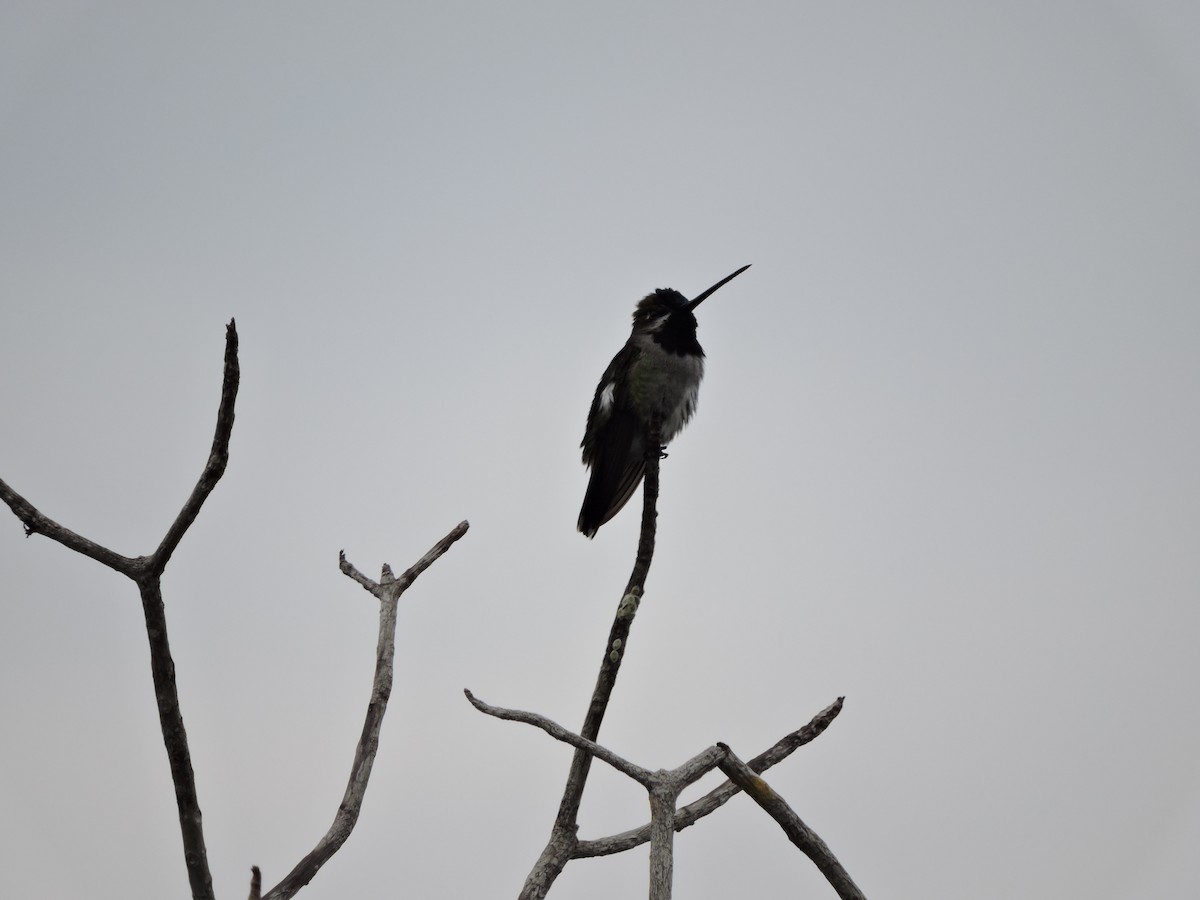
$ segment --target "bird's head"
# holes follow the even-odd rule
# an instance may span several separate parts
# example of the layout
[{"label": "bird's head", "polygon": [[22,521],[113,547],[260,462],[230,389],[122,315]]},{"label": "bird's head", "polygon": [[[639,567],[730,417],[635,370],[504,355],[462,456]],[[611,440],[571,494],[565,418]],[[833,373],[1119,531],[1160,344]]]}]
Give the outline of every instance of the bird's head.
[{"label": "bird's head", "polygon": [[659,343],[670,346],[681,342],[673,339],[663,340],[671,335],[678,337],[685,344],[693,344],[697,324],[693,310],[718,289],[750,267],[746,265],[722,279],[690,301],[679,292],[670,288],[660,288],[645,296],[637,305],[633,314],[633,332],[654,335]]}]

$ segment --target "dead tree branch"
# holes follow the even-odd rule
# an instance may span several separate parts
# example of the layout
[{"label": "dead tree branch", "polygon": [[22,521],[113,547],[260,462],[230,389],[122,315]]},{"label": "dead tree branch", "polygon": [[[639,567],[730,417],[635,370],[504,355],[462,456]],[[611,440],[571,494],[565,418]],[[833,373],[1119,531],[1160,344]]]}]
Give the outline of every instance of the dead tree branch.
[{"label": "dead tree branch", "polygon": [[[598,676],[581,731],[581,737],[596,742],[627,646],[631,626],[643,593],[655,546],[661,439],[659,423],[652,423],[647,440],[648,451],[644,477],[644,502],[638,548],[633,569],[619,603],[604,650]],[[577,748],[572,760],[563,794],[549,840],[530,872],[519,896],[519,900],[543,900],[554,881],[574,854],[578,842],[577,817],[592,758],[591,752]]]},{"label": "dead tree branch", "polygon": [[674,818],[679,794],[688,786],[718,765],[728,751],[720,746],[711,746],[675,769],[651,771],[628,761],[603,746],[571,732],[546,717],[531,712],[493,707],[479,700],[468,690],[465,694],[474,707],[480,711],[498,718],[525,723],[539,727],[557,740],[576,746],[576,753],[583,752],[600,759],[645,787],[648,793],[651,811],[650,900],[670,900],[672,890]]},{"label": "dead tree branch", "polygon": [[202,473],[191,494],[151,558],[150,570],[156,574],[161,574],[187,530],[195,520],[203,504],[224,473],[229,457],[229,446],[235,415],[235,405],[240,379],[238,357],[238,339],[235,323],[232,319],[228,327],[224,364],[224,376],[215,434],[209,457]]},{"label": "dead tree branch", "polygon": [[554,738],[602,760],[615,769],[648,788],[652,782],[652,772],[634,764],[608,749],[568,730],[544,716],[530,712],[494,707],[476,698],[470,690],[464,690],[465,695],[470,703],[479,711],[497,718],[529,724],[541,729]]},{"label": "dead tree branch", "polygon": [[339,554],[340,569],[380,601],[380,610],[375,672],[371,694],[361,736],[358,742],[347,787],[329,830],[283,880],[265,895],[265,900],[288,900],[307,884],[347,840],[359,816],[378,747],[380,731],[393,684],[396,620],[398,600],[415,579],[467,532],[470,524],[463,520],[397,579],[388,564],[383,564],[380,582],[375,582],[363,575],[346,558],[344,551]]},{"label": "dead tree branch", "polygon": [[725,752],[718,764],[722,771],[778,823],[794,844],[812,860],[843,900],[865,900],[865,897],[824,841],[800,819],[783,798],[778,795],[770,786],[724,744],[717,745]]},{"label": "dead tree branch", "polygon": [[[232,319],[227,327],[223,382],[214,438],[208,459],[195,487],[155,551],[147,556],[129,557],[118,554],[62,526],[46,516],[1,480],[0,496],[24,524],[26,535],[42,534],[125,575],[137,584],[142,602],[150,651],[151,669],[162,732],[176,794],[187,871],[194,900],[214,900],[188,741],[181,714],[161,589],[161,577],[168,562],[226,469],[240,377],[236,325]],[[310,853],[266,896],[271,900],[290,898],[311,879],[347,839],[357,820],[378,746],[380,729],[392,687],[397,601],[414,580],[466,533],[468,522],[461,522],[397,579],[386,564],[378,584],[365,577],[340,554],[340,569],[380,600],[380,619],[373,689],[347,788],[331,828]],[[255,900],[261,896],[261,871],[253,866],[250,897]]]},{"label": "dead tree branch", "polygon": [[114,552],[70,530],[44,515],[5,482],[0,479],[0,497],[22,522],[27,537],[40,534],[61,544],[71,550],[93,559],[121,574],[134,578],[146,565],[146,557],[130,558]]},{"label": "dead tree branch", "polygon": [[236,324],[232,319],[227,327],[222,390],[214,438],[208,461],[193,491],[153,554],[134,558],[122,556],[52,521],[0,480],[0,496],[24,524],[27,536],[39,533],[136,581],[141,598],[150,649],[151,670],[163,739],[174,784],[186,866],[194,900],[211,900],[213,893],[193,769],[178,696],[161,591],[161,576],[170,558],[225,470],[240,378]]},{"label": "dead tree branch", "polygon": [[[758,774],[824,730],[841,709],[843,697],[824,710],[807,725],[789,735],[748,764],[739,759],[726,744],[720,743],[708,748],[674,770],[651,770],[630,762],[602,745],[571,732],[544,716],[526,711],[495,707],[485,703],[466,690],[465,696],[477,710],[497,718],[532,725],[541,729],[554,738],[601,760],[645,787],[650,797],[651,821],[647,827],[650,843],[650,900],[671,900],[673,874],[673,835],[682,828],[677,805],[680,792],[717,766],[729,777],[730,791],[701,816],[714,810],[737,791],[745,791],[779,824],[795,845],[814,862],[843,900],[866,900],[863,894],[826,844]],[[724,784],[704,799],[723,792]],[[638,845],[640,840],[621,849]]]},{"label": "dead tree branch", "polygon": [[[785,759],[798,748],[812,741],[828,727],[841,711],[844,698],[838,698],[834,703],[820,712],[806,725],[782,738],[767,750],[750,760],[747,764],[752,771],[760,774]],[[651,839],[651,824],[647,823],[641,827],[599,839],[578,841],[572,858],[583,858],[615,854],[631,849]],[[718,809],[741,790],[733,781],[726,781],[705,795],[675,812],[674,829],[678,832]]]}]

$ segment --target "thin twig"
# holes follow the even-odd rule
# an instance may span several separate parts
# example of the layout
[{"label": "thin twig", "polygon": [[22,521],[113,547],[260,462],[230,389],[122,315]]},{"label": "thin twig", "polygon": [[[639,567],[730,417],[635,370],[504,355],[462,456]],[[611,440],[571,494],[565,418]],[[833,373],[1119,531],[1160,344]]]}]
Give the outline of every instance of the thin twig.
[{"label": "thin twig", "polygon": [[398,598],[412,584],[415,579],[427,569],[467,532],[470,524],[464,519],[415,563],[411,566],[395,581],[395,585],[392,589]]},{"label": "thin twig", "polygon": [[390,568],[385,566],[383,579],[377,583],[363,575],[347,561],[343,551],[339,556],[341,570],[380,600],[380,610],[375,673],[370,701],[345,792],[329,830],[284,879],[267,893],[266,900],[288,900],[313,879],[320,869],[345,843],[357,822],[378,748],[380,731],[393,683],[397,600],[417,577],[467,532],[469,525],[463,520],[397,579],[390,578]]},{"label": "thin twig", "polygon": [[191,494],[152,556],[152,568],[158,575],[162,573],[183,536],[197,516],[205,501],[224,473],[229,457],[229,446],[234,419],[234,411],[240,379],[238,356],[238,339],[235,320],[231,319],[227,327],[227,333],[222,391],[213,443],[204,469]]},{"label": "thin twig", "polygon": [[842,900],[866,900],[864,895],[822,839],[800,819],[783,798],[776,793],[765,781],[743,762],[724,744],[717,745],[727,752],[719,764],[721,770],[778,823],[793,843],[810,858],[834,888]]},{"label": "thin twig", "polygon": [[470,690],[464,690],[465,696],[476,709],[488,715],[501,719],[529,724],[541,729],[555,739],[573,746],[601,760],[649,789],[652,783],[652,772],[634,764],[608,749],[568,730],[544,716],[532,712],[494,707],[476,698]]}]

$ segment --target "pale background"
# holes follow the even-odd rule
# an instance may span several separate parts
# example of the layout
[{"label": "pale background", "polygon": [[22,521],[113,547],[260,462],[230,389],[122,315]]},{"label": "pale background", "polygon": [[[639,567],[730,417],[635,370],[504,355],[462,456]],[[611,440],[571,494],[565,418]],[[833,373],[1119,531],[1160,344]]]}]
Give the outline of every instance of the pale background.
[{"label": "pale background", "polygon": [[[746,262],[754,266],[699,310],[709,366],[698,415],[664,463],[658,553],[602,739],[643,766],[673,766],[719,739],[749,758],[844,693],[843,717],[769,776],[874,898],[1136,898],[1200,894],[1200,52],[1200,7],[1191,2],[367,3],[7,3],[0,20],[0,475],[54,519],[130,556],[152,551],[197,478],[212,440],[226,321],[238,318],[243,376],[229,470],[170,565],[163,585],[216,887],[222,897],[245,897],[251,863],[273,884],[326,830],[341,796],[367,699],[376,633],[375,601],[336,570],[339,548],[364,571],[407,566],[463,517],[473,528],[402,601],[394,698],[359,828],[303,897],[512,898],[548,835],[570,754],[540,733],[474,713],[460,690],[579,726],[636,541],[636,504],[588,543],[572,529],[586,479],[576,449],[596,379],[624,340],[635,300],[660,285],[693,294]],[[0,518],[0,897],[156,899],[187,896],[174,803],[154,708],[140,608],[132,583],[21,528],[5,510]],[[677,840],[677,897],[832,897],[813,866],[743,797]],[[552,895],[561,899],[644,895],[646,852],[570,864]],[[581,834],[595,838],[645,821],[644,794],[599,766],[583,803]]]}]

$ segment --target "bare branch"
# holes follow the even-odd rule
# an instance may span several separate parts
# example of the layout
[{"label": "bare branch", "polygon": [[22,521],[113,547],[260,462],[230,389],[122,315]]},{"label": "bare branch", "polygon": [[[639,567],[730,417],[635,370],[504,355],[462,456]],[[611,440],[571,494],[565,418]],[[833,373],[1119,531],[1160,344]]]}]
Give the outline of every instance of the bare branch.
[{"label": "bare branch", "polygon": [[649,796],[651,815],[650,830],[649,893],[651,900],[670,900],[672,894],[674,825],[679,794],[689,785],[720,763],[727,751],[720,746],[711,746],[669,773],[661,770],[653,773]]},{"label": "bare branch", "polygon": [[240,379],[238,356],[238,339],[235,320],[231,319],[227,327],[223,382],[213,443],[208,460],[194,489],[153,555],[151,566],[156,573],[162,573],[186,531],[195,520],[203,504],[224,473],[229,457],[229,445],[234,419],[234,410]]},{"label": "bare branch", "polygon": [[[637,554],[632,572],[619,604],[605,647],[597,680],[580,733],[585,740],[596,741],[627,646],[632,622],[643,593],[654,551],[659,487],[661,432],[659,423],[653,422],[649,430],[647,444],[650,449],[646,458],[643,512]],[[590,753],[578,748],[574,755],[549,841],[531,870],[519,896],[519,900],[542,900],[565,865],[574,855],[577,844],[577,817],[592,758]]]},{"label": "bare branch", "polygon": [[[754,771],[760,773],[780,762],[801,746],[811,741],[821,734],[841,711],[844,698],[838,698],[835,702],[815,716],[808,724],[784,737],[766,751],[752,759],[747,765]],[[649,823],[638,828],[595,840],[578,840],[572,858],[583,858],[608,855],[626,851],[647,842],[651,837],[651,826]],[[742,789],[731,781],[726,781],[702,797],[675,812],[674,829],[680,831],[718,809]]]},{"label": "bare branch", "polygon": [[529,724],[541,729],[557,740],[571,745],[602,760],[611,766],[649,789],[653,786],[652,772],[626,760],[617,754],[598,744],[569,731],[546,717],[535,713],[491,706],[476,698],[469,689],[463,691],[470,703],[479,711],[497,718]]},{"label": "bare branch", "polygon": [[[152,556],[132,558],[122,556],[75,533],[45,516],[1,480],[0,496],[24,523],[27,536],[38,532],[135,580],[140,592],[150,648],[151,668],[161,728],[175,789],[188,876],[194,900],[211,900],[213,894],[194,776],[175,681],[175,669],[168,642],[165,612],[161,591],[161,573],[227,467],[239,380],[238,339],[234,320],[227,325],[223,385],[214,438],[207,463],[193,491]],[[292,897],[344,843],[357,820],[378,744],[380,728],[392,686],[397,599],[413,581],[468,530],[464,520],[396,580],[385,565],[383,583],[377,584],[364,577],[340,554],[341,569],[381,600],[376,672],[371,699],[344,798],[328,834],[268,896],[272,898]],[[261,872],[253,866],[250,897],[255,900],[261,895]]]},{"label": "bare branch", "polygon": [[378,588],[378,584],[364,575],[348,561],[344,550],[339,552],[339,568],[343,573],[357,582],[369,592],[374,594]]},{"label": "bare branch", "polygon": [[650,791],[649,796],[651,815],[651,843],[649,861],[649,900],[670,900],[673,882],[673,842],[674,830],[672,825],[678,793],[665,784],[660,784]]},{"label": "bare branch", "polygon": [[149,575],[138,581],[150,650],[151,671],[161,729],[175,791],[186,866],[194,900],[211,900],[213,894],[194,773],[175,680],[175,669],[169,645],[165,612],[158,575]]},{"label": "bare branch", "polygon": [[743,762],[724,744],[718,744],[726,753],[719,765],[723,772],[742,789],[780,825],[791,841],[811,859],[843,900],[866,900],[863,894],[823,840],[803,822],[782,797],[773,791],[768,784]]},{"label": "bare branch", "polygon": [[376,582],[361,573],[346,557],[344,551],[339,552],[339,567],[342,572],[355,581],[381,601],[388,598],[398,598],[415,580],[424,571],[469,530],[469,523],[464,519],[398,578],[392,577],[390,566],[384,564],[381,582]]},{"label": "bare branch", "polygon": [[121,556],[57,524],[37,511],[29,502],[0,481],[0,495],[25,524],[27,534],[40,533],[71,549],[96,560],[135,581],[139,588],[150,651],[151,670],[163,739],[174,784],[186,866],[194,900],[211,900],[213,893],[193,769],[175,681],[175,669],[170,650],[160,577],[172,554],[226,468],[239,376],[237,353],[238,343],[235,323],[231,320],[227,328],[223,384],[215,437],[209,460],[194,491],[152,556],[132,558]]},{"label": "bare branch", "polygon": [[175,680],[175,669],[169,645],[165,611],[161,591],[160,577],[179,542],[197,516],[202,505],[223,474],[228,460],[228,448],[234,417],[234,407],[239,383],[238,342],[235,323],[232,319],[227,327],[223,383],[215,436],[209,459],[196,487],[145,568],[137,576],[150,648],[151,668],[161,728],[175,790],[186,864],[193,896],[196,900],[212,898],[213,894],[194,773]]},{"label": "bare branch", "polygon": [[116,553],[68,529],[40,513],[33,505],[0,479],[0,497],[24,524],[26,536],[40,534],[57,542],[71,550],[93,559],[121,574],[135,579],[148,562],[145,557],[131,558]]},{"label": "bare branch", "polygon": [[396,580],[394,589],[397,597],[405,591],[415,580],[422,573],[439,558],[458,540],[466,533],[470,524],[464,519],[415,563],[411,566]]},{"label": "bare branch", "polygon": [[282,881],[268,892],[265,900],[287,900],[312,880],[320,869],[345,843],[357,822],[378,748],[380,731],[393,683],[397,600],[418,575],[467,532],[469,525],[463,520],[397,580],[378,584],[365,577],[340,553],[340,569],[381,600],[375,671],[371,696],[347,786],[331,827],[315,846]]},{"label": "bare branch", "polygon": [[719,746],[715,745],[703,751],[667,774],[680,792],[717,766],[725,752]]},{"label": "bare branch", "polygon": [[649,801],[651,813],[650,832],[649,891],[650,900],[670,900],[672,895],[674,822],[679,794],[689,785],[719,764],[728,752],[723,746],[711,746],[672,771],[660,770],[652,773],[649,791]]},{"label": "bare branch", "polygon": [[531,712],[493,707],[477,699],[469,690],[464,690],[466,697],[477,710],[498,718],[533,725],[543,730],[554,738],[602,760],[644,786],[648,792],[651,812],[650,900],[670,900],[672,890],[674,817],[678,797],[682,790],[719,764],[728,750],[714,744],[675,769],[651,771],[631,763],[604,747],[571,732],[546,717]]},{"label": "bare branch", "polygon": [[138,580],[150,573],[161,574],[174,551],[223,473],[228,460],[228,448],[234,417],[234,406],[239,383],[238,344],[235,322],[231,320],[227,328],[224,375],[215,437],[209,459],[197,485],[155,552],[149,557],[130,558],[116,553],[62,526],[42,514],[29,502],[0,479],[0,496],[24,523],[26,535],[41,534],[130,578]]}]

